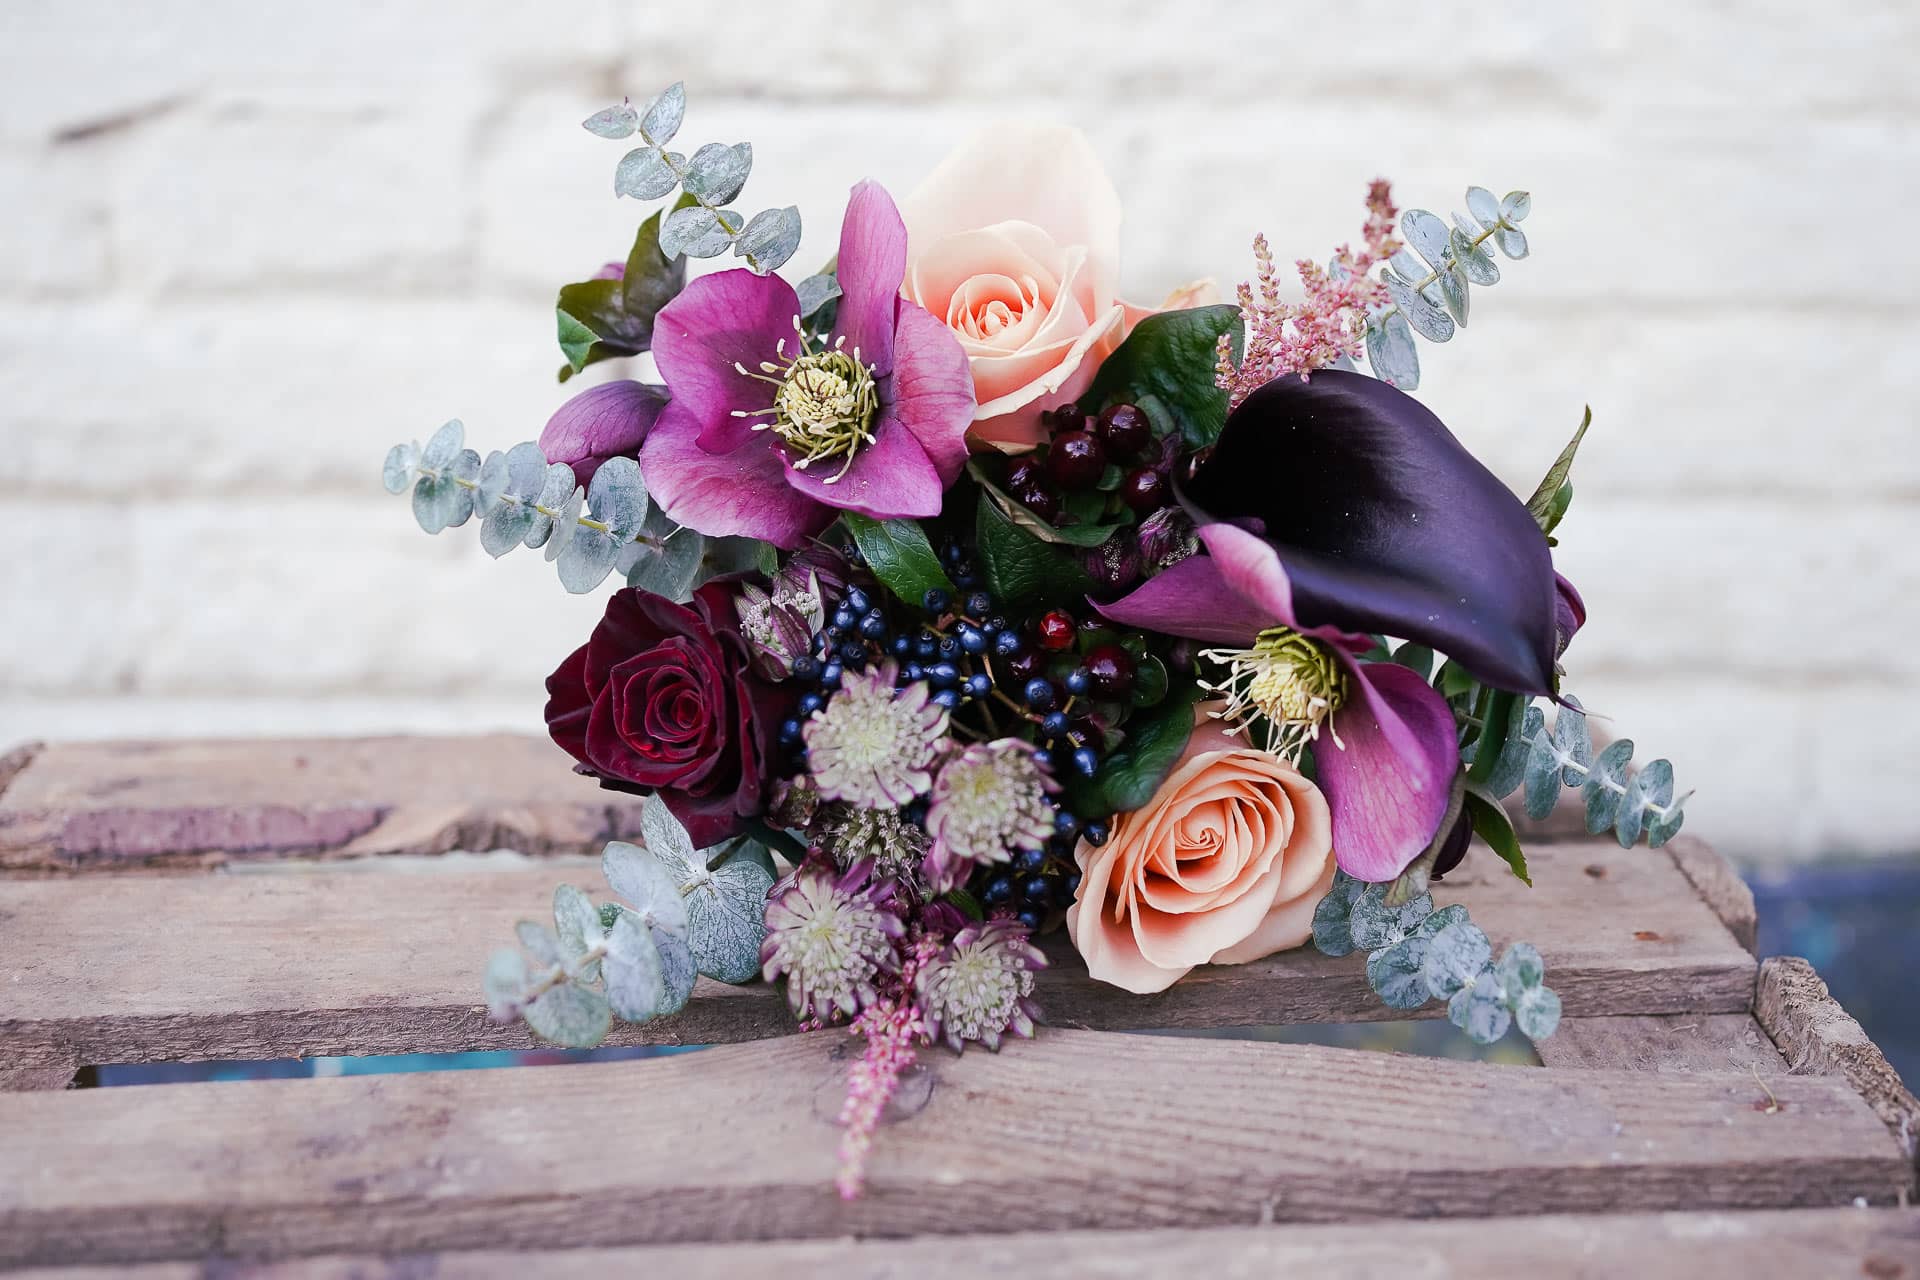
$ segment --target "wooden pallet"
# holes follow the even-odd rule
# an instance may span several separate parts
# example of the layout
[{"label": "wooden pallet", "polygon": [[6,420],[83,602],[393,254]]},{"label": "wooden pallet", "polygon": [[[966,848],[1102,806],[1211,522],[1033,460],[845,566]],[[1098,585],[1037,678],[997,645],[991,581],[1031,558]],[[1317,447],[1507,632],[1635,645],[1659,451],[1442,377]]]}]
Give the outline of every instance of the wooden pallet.
[{"label": "wooden pallet", "polygon": [[[1803,960],[1755,961],[1753,901],[1736,875],[1698,839],[1627,853],[1553,823],[1533,831],[1531,892],[1483,852],[1444,885],[1494,938],[1538,941],[1567,1014],[1536,1067],[1435,1060],[1307,1045],[1117,1033],[1397,1018],[1367,991],[1359,958],[1296,952],[1246,966],[1198,971],[1166,994],[1143,999],[1092,983],[1062,950],[1040,984],[1051,1027],[1000,1055],[928,1053],[933,1089],[923,1108],[881,1131],[865,1199],[845,1205],[833,1194],[834,1112],[852,1041],[839,1031],[799,1035],[775,991],[705,984],[678,1018],[619,1031],[618,1042],[721,1044],[697,1055],[549,1068],[63,1090],[86,1065],[532,1046],[523,1028],[490,1024],[477,995],[484,957],[565,878],[601,891],[594,849],[637,828],[636,804],[569,777],[555,749],[536,739],[74,745],[20,750],[0,764],[0,1265],[184,1276],[235,1258],[296,1275],[587,1273],[643,1265],[677,1275],[818,1272],[938,1276],[1002,1267],[1088,1273],[1528,1274],[1920,1276],[1920,1210],[1911,1208],[1920,1106]],[[421,856],[496,845],[538,852],[534,859]]]}]

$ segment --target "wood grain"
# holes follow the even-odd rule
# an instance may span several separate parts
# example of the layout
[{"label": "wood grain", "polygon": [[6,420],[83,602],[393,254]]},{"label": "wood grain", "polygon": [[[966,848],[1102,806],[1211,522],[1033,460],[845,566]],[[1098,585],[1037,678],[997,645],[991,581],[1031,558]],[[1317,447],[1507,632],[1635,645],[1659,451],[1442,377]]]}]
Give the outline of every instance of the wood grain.
[{"label": "wood grain", "polygon": [[[489,1023],[480,1005],[480,975],[490,950],[510,943],[515,919],[543,917],[556,884],[566,879],[607,895],[594,860],[551,859],[507,868],[442,865],[407,874],[384,862],[282,874],[0,879],[0,1055],[22,1065],[385,1053],[530,1046],[525,1029]],[[1536,889],[1528,890],[1496,864],[1470,866],[1443,886],[1443,900],[1463,900],[1498,945],[1519,936],[1538,941],[1569,1016],[1745,1011],[1750,1003],[1755,965],[1665,857],[1596,844],[1539,847],[1534,858]],[[1038,994],[1053,1025],[1114,1029],[1221,1027],[1402,1017],[1366,988],[1362,955],[1333,959],[1307,948],[1243,966],[1199,969],[1164,994],[1139,997],[1093,981],[1058,937]],[[736,988],[703,982],[688,1009],[673,1019],[617,1030],[614,1043],[713,1043],[776,1036],[793,1029],[781,996],[764,985]],[[1417,1013],[1438,1017],[1437,1002]]]},{"label": "wood grain", "polygon": [[1759,1276],[1896,1280],[1920,1275],[1920,1209],[1844,1209],[1542,1216],[1523,1218],[1094,1232],[1078,1231],[978,1236],[959,1244],[925,1240],[819,1240],[727,1245],[693,1245],[311,1257],[226,1269],[213,1261],[25,1271],[20,1280],[89,1280],[119,1275],[135,1280],[197,1280],[238,1273],[252,1280],[412,1280],[441,1275],[514,1280],[532,1273],[561,1280],[650,1275],[687,1280],[860,1276],[865,1280],[951,1280],[982,1275],[1137,1277],[1270,1277],[1308,1275],[1324,1280],[1535,1280],[1545,1273],[1639,1277],[1645,1280],[1752,1280]]},{"label": "wood grain", "polygon": [[1666,846],[1666,851],[1706,903],[1712,908],[1736,939],[1751,953],[1757,949],[1757,910],[1751,889],[1724,856],[1703,841],[1691,836],[1680,836]]},{"label": "wood grain", "polygon": [[188,867],[292,856],[336,857],[512,848],[530,854],[577,852],[638,833],[638,798],[600,790],[591,780],[570,773],[571,760],[544,737],[500,734],[457,737],[75,743],[44,746],[0,795],[0,869],[48,872],[111,871],[154,866]]},{"label": "wood grain", "polygon": [[1566,1071],[1422,1060],[1412,1089],[1407,1058],[1337,1049],[1053,1031],[1009,1054],[929,1055],[932,1089],[923,1109],[880,1131],[865,1197],[845,1204],[833,1192],[835,1110],[852,1045],[844,1033],[824,1032],[670,1058],[566,1067],[194,1085],[0,1096],[0,1263],[37,1264],[327,1252],[682,1242],[885,1234],[1198,1226],[1598,1210],[1777,1208],[1894,1202],[1911,1169],[1876,1117],[1843,1080],[1785,1075],[1773,1084],[1774,1107],[1748,1075]]},{"label": "wood grain", "polygon": [[1761,963],[1756,995],[1755,1017],[1766,1028],[1794,1072],[1836,1076],[1847,1080],[1882,1119],[1912,1162],[1920,1145],[1920,1103],[1857,1021],[1837,1003],[1810,963],[1798,957],[1772,957]]},{"label": "wood grain", "polygon": [[1607,1068],[1648,1072],[1751,1071],[1768,1080],[1789,1070],[1783,1056],[1751,1014],[1686,1014],[1563,1019],[1554,1035],[1534,1046],[1544,1066],[1552,1068]]}]

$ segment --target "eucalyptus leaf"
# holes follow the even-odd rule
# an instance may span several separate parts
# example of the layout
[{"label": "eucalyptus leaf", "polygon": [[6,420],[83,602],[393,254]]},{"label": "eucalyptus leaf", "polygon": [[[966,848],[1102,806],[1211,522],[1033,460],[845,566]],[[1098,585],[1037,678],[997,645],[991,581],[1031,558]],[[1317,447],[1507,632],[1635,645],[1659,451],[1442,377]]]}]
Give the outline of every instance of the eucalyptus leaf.
[{"label": "eucalyptus leaf", "polygon": [[[801,317],[807,320],[828,303],[843,295],[835,275],[830,272],[823,272],[803,278],[796,287]],[[751,220],[741,236],[742,243],[749,241],[755,234],[755,223],[767,215],[763,213]]]},{"label": "eucalyptus leaf", "polygon": [[1504,1002],[1499,980],[1491,971],[1481,973],[1475,982],[1458,990],[1448,1001],[1449,1019],[1477,1043],[1489,1045],[1504,1036],[1511,1023],[1511,1016]]},{"label": "eucalyptus leaf", "polygon": [[436,534],[447,528],[463,525],[472,513],[471,492],[460,481],[475,481],[481,465],[478,454],[471,450],[462,450],[454,459],[422,474],[415,484],[412,500],[412,509],[418,525],[429,534]]},{"label": "eucalyptus leaf", "polygon": [[640,132],[648,141],[662,145],[671,140],[680,129],[685,113],[684,83],[677,82],[670,86],[649,104],[639,124]]},{"label": "eucalyptus leaf", "polygon": [[1583,785],[1588,833],[1596,835],[1608,829],[1615,821],[1624,792],[1626,772],[1634,747],[1631,739],[1618,739],[1608,744],[1595,760]]},{"label": "eucalyptus leaf", "polygon": [[1447,312],[1459,327],[1464,328],[1468,322],[1471,295],[1468,281],[1464,273],[1455,265],[1439,273],[1436,284],[1440,292]]},{"label": "eucalyptus leaf", "polygon": [[1430,895],[1422,894],[1397,906],[1390,906],[1385,902],[1387,884],[1370,884],[1354,901],[1351,911],[1352,936],[1355,947],[1369,950],[1392,945],[1415,931],[1424,920],[1433,913],[1434,905]]},{"label": "eucalyptus leaf", "polygon": [[649,508],[649,496],[641,475],[638,462],[632,457],[618,456],[605,460],[594,473],[588,489],[588,504],[594,518],[607,525],[611,534],[623,543],[630,540],[642,530]]},{"label": "eucalyptus leaf", "polygon": [[480,535],[482,546],[491,556],[498,558],[522,543],[532,532],[536,524],[544,519],[532,506],[539,496],[547,475],[548,464],[538,445],[532,442],[518,443],[504,455],[504,483],[499,502],[484,517]]},{"label": "eucalyptus leaf", "polygon": [[1442,309],[1414,290],[1411,282],[1392,270],[1383,270],[1381,278],[1400,315],[1404,316],[1412,328],[1430,341],[1444,343],[1454,337],[1455,325],[1451,317]]},{"label": "eucalyptus leaf", "polygon": [[670,258],[683,255],[694,258],[708,258],[722,253],[733,243],[735,234],[744,226],[740,215],[729,210],[709,208],[700,204],[676,209],[665,219],[660,235],[660,250]]},{"label": "eucalyptus leaf", "polygon": [[544,552],[545,559],[550,562],[557,560],[581,531],[578,520],[584,507],[585,489],[576,485],[571,493],[555,509],[552,536],[547,540]]},{"label": "eucalyptus leaf", "polygon": [[1531,210],[1531,194],[1524,191],[1511,191],[1502,198],[1499,209],[1501,220],[1510,223],[1517,223],[1527,218]]},{"label": "eucalyptus leaf", "polygon": [[1423,976],[1423,966],[1430,951],[1431,943],[1426,937],[1410,936],[1391,946],[1372,952],[1367,959],[1366,974],[1369,986],[1388,1007],[1399,1009],[1415,1009],[1426,1003],[1429,997],[1428,985]]},{"label": "eucalyptus leaf", "polygon": [[680,184],[680,172],[684,167],[684,157],[677,153],[666,152],[654,145],[645,145],[628,151],[616,166],[614,184],[615,195],[644,200],[660,199],[674,190]]},{"label": "eucalyptus leaf", "polygon": [[642,816],[643,830],[648,832],[648,848],[644,850],[624,842],[610,842],[603,852],[603,873],[612,887],[645,924],[684,935],[688,928],[688,914],[682,890],[698,866],[697,855],[683,855],[659,838],[660,827],[654,817],[656,810],[684,837],[684,831],[656,797],[649,797]]},{"label": "eucalyptus leaf", "polygon": [[484,975],[483,986],[490,1016],[497,1021],[507,1021],[519,1015],[523,997],[529,985],[529,976],[524,956],[518,950],[503,948],[492,953]]},{"label": "eucalyptus leaf", "polygon": [[1647,837],[1649,846],[1656,849],[1661,848],[1679,832],[1684,822],[1684,805],[1688,796],[1683,796],[1667,806],[1666,815],[1653,815],[1647,826]]},{"label": "eucalyptus leaf", "polygon": [[1543,821],[1550,816],[1558,803],[1562,789],[1562,770],[1550,740],[1544,734],[1533,738],[1524,779],[1524,810],[1533,821]]},{"label": "eucalyptus leaf", "polygon": [[1538,987],[1543,980],[1545,968],[1541,955],[1533,945],[1525,942],[1514,942],[1507,947],[1500,960],[1498,971],[1507,1000],[1512,1003],[1527,989]]},{"label": "eucalyptus leaf", "polygon": [[[1477,232],[1469,232],[1465,226],[1457,224],[1452,234],[1452,254],[1460,272],[1474,285],[1489,286],[1499,283],[1500,273],[1496,260],[1479,244]],[[1458,222],[1471,226],[1463,216]]]},{"label": "eucalyptus leaf", "polygon": [[651,931],[634,914],[622,912],[607,935],[607,953],[604,964],[607,997],[613,1012],[626,1021],[644,1023],[660,1015],[667,1002],[666,976],[662,960]]},{"label": "eucalyptus leaf", "polygon": [[665,996],[660,1012],[664,1016],[680,1012],[691,998],[699,973],[697,962],[686,937],[658,928],[650,930],[660,960]]},{"label": "eucalyptus leaf", "polygon": [[388,492],[396,495],[405,491],[417,478],[422,455],[421,448],[417,442],[394,445],[387,454],[383,464],[383,484]]},{"label": "eucalyptus leaf", "polygon": [[1593,745],[1583,708],[1577,698],[1567,695],[1556,713],[1551,740],[1558,752],[1570,762],[1561,770],[1563,786],[1574,787],[1582,785],[1593,759]]},{"label": "eucalyptus leaf", "polygon": [[753,156],[751,144],[743,142],[736,144],[708,143],[697,149],[686,164],[682,187],[699,201],[710,206],[722,206],[731,202],[745,185],[752,168]]},{"label": "eucalyptus leaf", "polygon": [[630,103],[623,103],[597,112],[582,122],[583,128],[599,137],[616,140],[631,136],[638,126],[639,118]]},{"label": "eucalyptus leaf", "polygon": [[760,971],[767,895],[776,880],[771,871],[753,858],[736,854],[714,871],[699,870],[685,901],[688,923],[687,937],[700,972],[718,981],[738,984],[752,980]]},{"label": "eucalyptus leaf", "polygon": [[579,1049],[593,1048],[602,1042],[611,1024],[611,1010],[606,998],[596,991],[567,981],[548,990],[523,1009],[523,1015],[530,1029],[541,1038],[563,1047]]},{"label": "eucalyptus leaf", "polygon": [[555,526],[554,518],[544,513],[561,509],[575,489],[575,480],[571,467],[564,463],[550,463],[547,468],[540,492],[536,500],[538,507],[545,509],[534,512],[535,518],[525,535],[524,544],[530,548],[537,548],[548,542]]},{"label": "eucalyptus leaf", "polygon": [[601,945],[605,935],[598,910],[585,892],[570,884],[562,884],[556,887],[553,900],[553,914],[558,945],[565,964],[582,981],[592,981],[599,975],[598,961],[581,962],[591,951]]},{"label": "eucalyptus leaf", "polygon": [[556,559],[556,569],[562,586],[571,594],[584,594],[593,590],[611,573],[625,545],[606,531],[582,526],[577,528]]},{"label": "eucalyptus leaf", "polygon": [[1518,260],[1526,258],[1529,253],[1529,244],[1526,235],[1518,229],[1503,226],[1495,231],[1494,242],[1503,254],[1510,259]]},{"label": "eucalyptus leaf", "polygon": [[1365,883],[1355,880],[1342,871],[1336,871],[1331,887],[1316,905],[1312,921],[1312,939],[1316,949],[1330,956],[1344,956],[1354,949],[1351,921],[1352,907],[1366,887]]},{"label": "eucalyptus leaf", "polygon": [[1631,848],[1639,839],[1648,822],[1651,807],[1667,808],[1671,803],[1674,791],[1673,769],[1669,760],[1657,759],[1642,767],[1630,782],[1615,824],[1616,836],[1622,848]]},{"label": "eucalyptus leaf", "polygon": [[1442,929],[1428,941],[1419,974],[1429,994],[1438,999],[1450,999],[1454,993],[1473,983],[1491,959],[1491,945],[1484,932],[1471,922],[1459,922]]},{"label": "eucalyptus leaf", "polygon": [[1399,311],[1392,311],[1368,326],[1366,337],[1367,358],[1375,376],[1404,391],[1411,392],[1419,388],[1420,368],[1416,343],[1406,317]]},{"label": "eucalyptus leaf", "polygon": [[[763,274],[776,270],[787,262],[798,248],[802,233],[802,219],[796,206],[763,210],[748,221],[735,240],[734,249],[737,256],[744,257],[754,270]],[[816,276],[802,281],[799,291],[802,317],[812,316],[828,299],[840,296],[838,283],[830,277],[825,278],[832,288],[832,293],[820,296],[820,285],[813,285],[809,294],[808,282],[823,279]]]},{"label": "eucalyptus leaf", "polygon": [[1500,202],[1487,188],[1476,186],[1469,186],[1466,190],[1465,196],[1469,211],[1484,229],[1496,227],[1503,219]]},{"label": "eucalyptus leaf", "polygon": [[637,543],[629,545],[630,560],[625,571],[627,584],[676,603],[686,603],[690,598],[699,578],[706,542],[704,536],[691,529],[680,529],[665,535],[652,535],[663,539],[656,548]]},{"label": "eucalyptus leaf", "polygon": [[565,963],[558,939],[552,929],[532,921],[523,920],[516,923],[516,934],[521,944],[537,963],[548,966]]},{"label": "eucalyptus leaf", "polygon": [[489,453],[482,464],[476,480],[476,487],[472,492],[471,501],[475,514],[484,518],[495,510],[507,488],[508,478],[507,456],[498,450]]},{"label": "eucalyptus leaf", "polygon": [[1450,266],[1450,241],[1449,230],[1445,222],[1430,211],[1422,209],[1409,209],[1402,215],[1400,227],[1403,237],[1425,260],[1429,268],[1444,275]]},{"label": "eucalyptus leaf", "polygon": [[437,471],[448,467],[459,457],[464,445],[464,424],[455,418],[443,424],[430,438],[422,455],[420,464],[423,469]]},{"label": "eucalyptus leaf", "polygon": [[1531,1040],[1538,1042],[1551,1036],[1557,1028],[1561,1015],[1561,1001],[1557,994],[1545,986],[1536,986],[1525,989],[1511,1005],[1513,1017],[1521,1032]]},{"label": "eucalyptus leaf", "polygon": [[1519,787],[1524,780],[1532,739],[1545,729],[1544,713],[1526,697],[1516,696],[1510,706],[1508,728],[1495,764],[1484,784],[1485,790],[1496,800],[1508,796]]}]

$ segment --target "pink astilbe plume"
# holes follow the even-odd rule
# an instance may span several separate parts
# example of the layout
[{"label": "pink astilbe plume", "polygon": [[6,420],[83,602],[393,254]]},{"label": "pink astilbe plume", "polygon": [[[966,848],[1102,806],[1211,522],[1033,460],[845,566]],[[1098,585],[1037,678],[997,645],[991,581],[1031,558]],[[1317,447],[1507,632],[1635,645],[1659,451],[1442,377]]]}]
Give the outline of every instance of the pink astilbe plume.
[{"label": "pink astilbe plume", "polygon": [[877,1128],[905,1073],[917,1062],[918,1047],[930,1040],[913,990],[919,970],[941,952],[940,939],[922,934],[907,949],[899,973],[884,980],[879,999],[867,1005],[850,1026],[851,1033],[866,1037],[866,1049],[849,1071],[847,1095],[838,1119],[845,1128],[838,1149],[839,1169],[835,1184],[843,1200],[858,1199],[863,1186],[866,1162]]},{"label": "pink astilbe plume", "polygon": [[1369,184],[1362,248],[1357,252],[1345,244],[1336,253],[1330,271],[1305,258],[1295,262],[1306,295],[1302,303],[1283,303],[1270,247],[1263,235],[1256,235],[1253,244],[1257,270],[1255,281],[1240,284],[1237,292],[1246,328],[1245,352],[1237,370],[1233,364],[1229,334],[1221,337],[1217,352],[1216,385],[1229,393],[1229,408],[1236,407],[1257,388],[1288,374],[1306,375],[1336,362],[1342,355],[1357,359],[1362,351],[1369,309],[1388,301],[1384,286],[1368,274],[1402,247],[1393,234],[1397,212],[1386,179]]}]

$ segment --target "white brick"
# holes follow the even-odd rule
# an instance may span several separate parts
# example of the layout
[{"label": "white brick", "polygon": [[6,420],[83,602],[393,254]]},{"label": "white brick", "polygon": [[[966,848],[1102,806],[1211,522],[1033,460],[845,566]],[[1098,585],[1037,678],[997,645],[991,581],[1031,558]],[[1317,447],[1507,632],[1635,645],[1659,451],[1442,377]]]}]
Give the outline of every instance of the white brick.
[{"label": "white brick", "polygon": [[1920,847],[1920,808],[1914,804],[1914,768],[1920,754],[1920,684],[1875,681],[1840,687],[1813,687],[1806,696],[1809,707],[1805,753],[1811,767],[1808,775],[1784,777],[1786,795],[1800,791],[1809,775],[1814,786],[1800,803],[1813,815],[1817,830],[1809,851],[1832,855],[1911,853]]},{"label": "white brick", "polygon": [[111,268],[108,210],[91,156],[69,149],[0,149],[0,248],[0,296],[29,293],[72,293],[105,285]]}]

